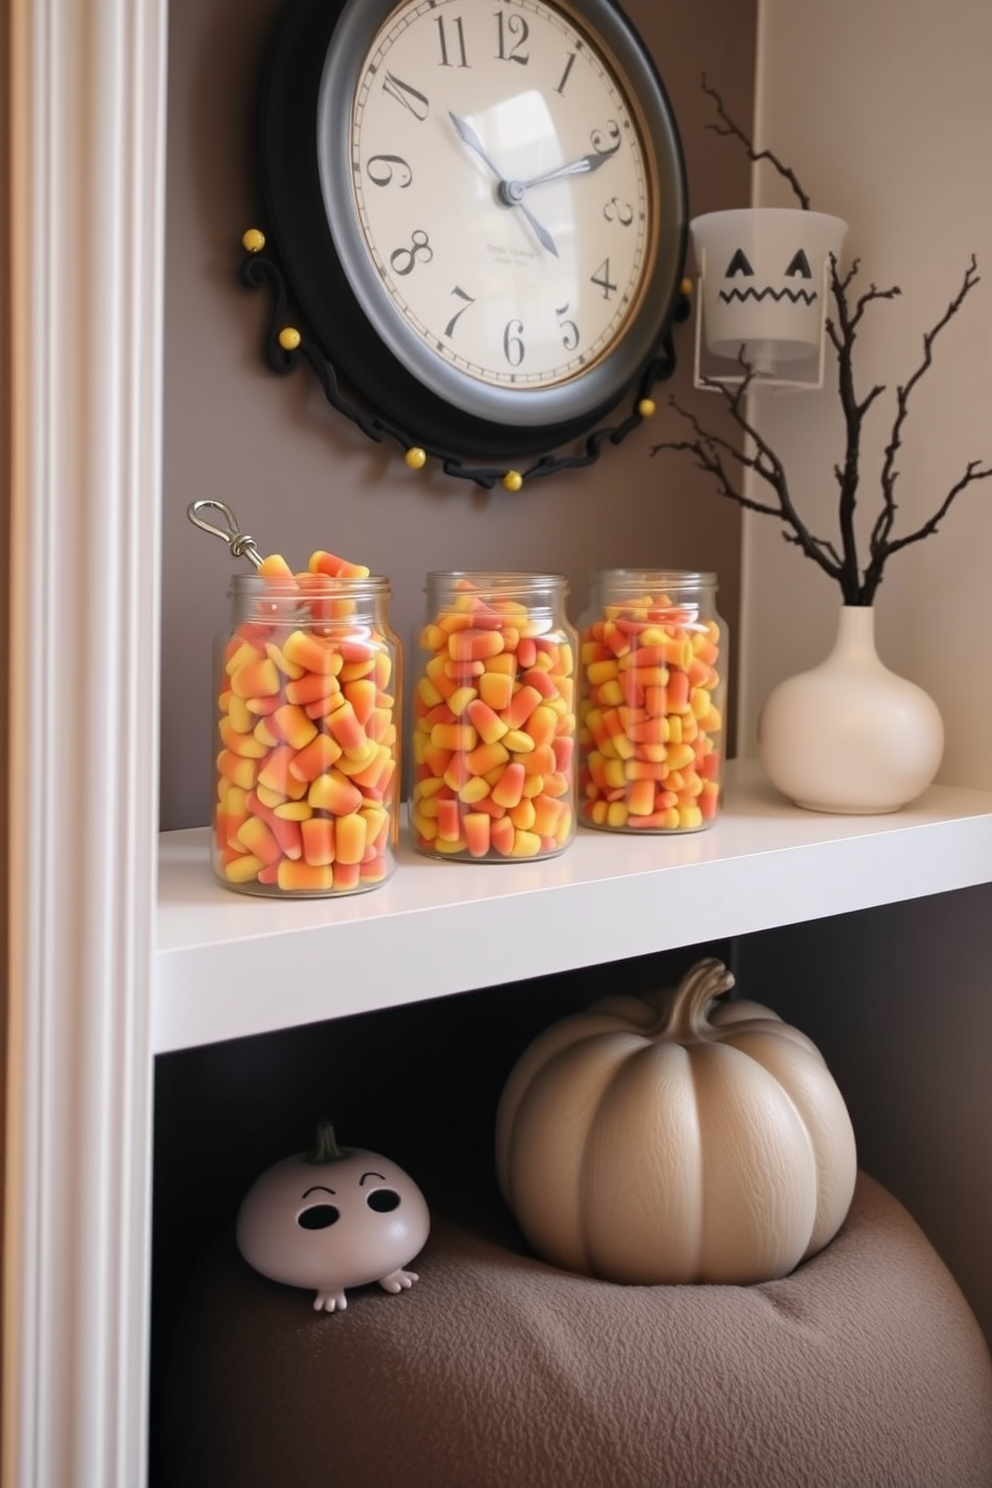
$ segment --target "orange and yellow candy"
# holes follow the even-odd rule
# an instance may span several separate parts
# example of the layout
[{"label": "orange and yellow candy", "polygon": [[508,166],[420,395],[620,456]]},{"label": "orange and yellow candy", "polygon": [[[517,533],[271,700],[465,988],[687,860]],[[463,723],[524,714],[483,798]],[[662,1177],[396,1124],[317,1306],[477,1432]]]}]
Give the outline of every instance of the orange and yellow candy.
[{"label": "orange and yellow candy", "polygon": [[421,850],[451,857],[521,859],[553,855],[566,847],[574,832],[574,747],[576,727],[573,648],[567,637],[543,627],[517,599],[483,596],[464,579],[454,602],[423,628],[419,646],[427,658],[414,691],[413,780],[410,819],[415,843]]},{"label": "orange and yellow candy", "polygon": [[591,825],[613,830],[690,831],[707,825],[716,816],[720,794],[723,720],[716,701],[721,686],[719,625],[714,620],[704,620],[692,606],[675,606],[666,595],[645,595],[634,602],[607,605],[601,615],[583,630],[580,640],[582,691],[579,714],[581,817]]},{"label": "orange and yellow candy", "polygon": [[240,621],[225,644],[218,700],[217,798],[214,815],[214,860],[220,877],[233,886],[256,886],[259,892],[293,895],[344,893],[374,886],[388,875],[396,832],[393,804],[399,787],[398,746],[392,652],[383,635],[367,624],[349,623],[356,612],[356,599],[331,592],[326,579],[368,577],[369,569],[317,550],[303,573],[295,573],[279,554],[265,558],[256,573],[271,582],[271,592],[257,595],[252,616]]}]

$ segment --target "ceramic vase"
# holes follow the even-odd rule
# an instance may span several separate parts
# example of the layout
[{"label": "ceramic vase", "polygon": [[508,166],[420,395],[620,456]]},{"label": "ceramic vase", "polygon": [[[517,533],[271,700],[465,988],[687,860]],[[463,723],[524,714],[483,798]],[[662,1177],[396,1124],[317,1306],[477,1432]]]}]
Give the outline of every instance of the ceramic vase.
[{"label": "ceramic vase", "polygon": [[761,763],[772,784],[797,805],[810,810],[841,814],[872,814],[896,811],[917,797],[934,778],[943,753],[944,731],[938,707],[923,689],[890,671],[880,660],[875,645],[874,610],[869,606],[842,606],[834,648],[821,664],[776,686],[765,704],[758,722],[758,750]]}]

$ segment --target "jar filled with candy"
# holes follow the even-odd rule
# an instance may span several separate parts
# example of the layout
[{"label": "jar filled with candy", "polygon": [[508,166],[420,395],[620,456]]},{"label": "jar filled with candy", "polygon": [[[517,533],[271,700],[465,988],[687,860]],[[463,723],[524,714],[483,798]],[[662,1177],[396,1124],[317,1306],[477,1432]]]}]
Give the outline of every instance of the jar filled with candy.
[{"label": "jar filled with candy", "polygon": [[398,834],[399,761],[400,645],[388,622],[389,581],[320,551],[304,573],[293,573],[281,558],[265,559],[255,573],[233,575],[230,586],[231,620],[215,646],[215,800],[211,862],[217,878],[229,888],[252,894],[283,898],[335,896],[373,889],[393,872]]},{"label": "jar filled with candy", "polygon": [[426,619],[418,638],[413,698],[411,826],[415,847],[427,855],[464,860],[540,859],[561,853],[574,837],[577,770],[574,678],[576,635],[566,616],[567,581],[556,574],[496,572],[452,572],[428,574]]},{"label": "jar filled with candy", "polygon": [[590,826],[610,831],[663,833],[695,831],[711,825],[718,813],[722,786],[727,640],[726,625],[716,611],[716,577],[712,573],[640,569],[608,569],[592,574],[589,606],[580,623],[580,820]]}]

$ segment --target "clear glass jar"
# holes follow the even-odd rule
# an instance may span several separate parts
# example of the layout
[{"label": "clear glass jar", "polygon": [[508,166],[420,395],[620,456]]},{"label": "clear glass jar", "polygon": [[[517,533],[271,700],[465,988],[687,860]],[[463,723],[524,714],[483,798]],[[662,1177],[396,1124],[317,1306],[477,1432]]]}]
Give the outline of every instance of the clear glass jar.
[{"label": "clear glass jar", "polygon": [[418,667],[413,696],[411,827],[415,847],[427,855],[463,860],[512,861],[544,858],[560,854],[574,838],[577,772],[574,672],[577,636],[566,615],[567,582],[561,575],[505,572],[428,573],[426,622],[418,638]]},{"label": "clear glass jar", "polygon": [[589,608],[580,620],[580,821],[608,831],[661,833],[694,831],[710,826],[719,812],[724,754],[724,717],[727,659],[727,630],[716,610],[716,576],[711,573],[640,569],[609,569],[591,575]]},{"label": "clear glass jar", "polygon": [[336,896],[373,889],[393,872],[399,825],[401,649],[386,617],[390,586],[385,577],[329,578],[318,574],[281,578],[239,573],[231,579],[232,621],[215,645],[216,709],[215,746],[216,803],[212,836],[212,865],[217,878],[228,887],[244,893],[285,898]]}]

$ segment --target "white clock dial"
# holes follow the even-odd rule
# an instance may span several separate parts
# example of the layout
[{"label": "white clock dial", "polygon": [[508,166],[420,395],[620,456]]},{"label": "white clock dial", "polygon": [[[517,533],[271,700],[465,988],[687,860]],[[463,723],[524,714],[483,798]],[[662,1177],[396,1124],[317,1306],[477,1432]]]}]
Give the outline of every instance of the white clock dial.
[{"label": "white clock dial", "polygon": [[539,455],[587,436],[587,457],[602,437],[618,442],[640,417],[638,402],[620,427],[600,423],[628,394],[642,399],[675,364],[669,331],[686,304],[681,289],[688,223],[684,163],[671,107],[653,59],[616,0],[288,0],[263,78],[260,138],[264,203],[288,290],[286,314],[296,307],[315,337],[308,351],[331,399],[376,438],[384,435],[452,463]]},{"label": "white clock dial", "polygon": [[652,204],[658,185],[651,178],[638,120],[613,67],[575,20],[541,0],[409,0],[389,16],[370,46],[359,73],[352,114],[351,157],[355,206],[367,249],[392,305],[415,336],[458,373],[493,386],[523,391],[556,386],[584,373],[608,352],[637,311],[653,249]]}]

